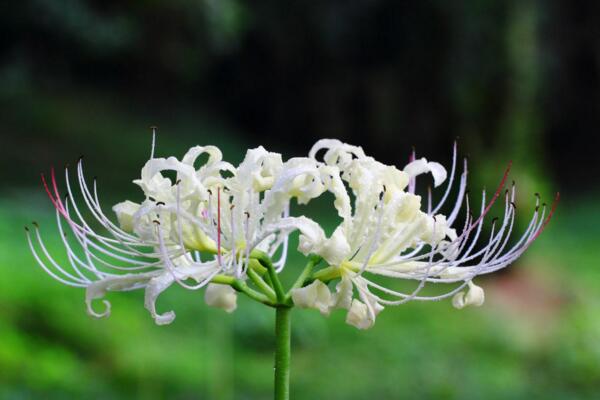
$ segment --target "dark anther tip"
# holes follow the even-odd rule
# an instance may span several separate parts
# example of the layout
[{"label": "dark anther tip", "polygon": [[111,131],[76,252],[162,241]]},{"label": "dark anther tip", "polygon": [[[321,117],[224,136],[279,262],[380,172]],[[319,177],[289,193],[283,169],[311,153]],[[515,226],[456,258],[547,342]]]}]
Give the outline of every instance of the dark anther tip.
[{"label": "dark anther tip", "polygon": [[157,225],[160,225],[160,221],[156,220],[153,220],[153,223]]},{"label": "dark anther tip", "polygon": [[154,125],[153,125],[149,127],[150,129],[154,130],[158,129],[158,126]]},{"label": "dark anther tip", "polygon": [[511,203],[510,203],[515,210],[517,208],[515,203],[511,201]]},{"label": "dark anther tip", "polygon": [[164,206],[167,205],[162,201],[160,201],[155,204],[158,206],[162,206],[160,205]]},{"label": "dark anther tip", "polygon": [[25,231],[28,232],[29,232],[29,228],[26,226],[24,226]]},{"label": "dark anther tip", "polygon": [[492,224],[495,224],[497,222],[499,218],[498,217],[494,217],[492,220]]},{"label": "dark anther tip", "polygon": [[209,188],[207,191],[209,194],[210,195],[212,195],[212,192]]},{"label": "dark anther tip", "polygon": [[250,217],[250,213],[247,211],[244,212],[244,213],[248,219]]},{"label": "dark anther tip", "polygon": [[540,198],[540,194],[536,192],[534,195],[538,198]]},{"label": "dark anther tip", "polygon": [[548,205],[546,203],[542,203],[542,207],[546,208],[545,207]]},{"label": "dark anther tip", "polygon": [[233,210],[235,206],[235,205],[232,204],[230,207],[230,210]]},{"label": "dark anther tip", "polygon": [[176,185],[179,185],[181,183],[181,179],[179,179],[176,181]]},{"label": "dark anther tip", "polygon": [[148,196],[148,199],[153,202],[157,201],[151,196]]},{"label": "dark anther tip", "polygon": [[35,221],[33,221],[32,224],[37,228],[39,228],[39,224]]},{"label": "dark anther tip", "polygon": [[78,160],[78,162],[82,161],[84,157],[84,155],[80,155],[77,160]]}]

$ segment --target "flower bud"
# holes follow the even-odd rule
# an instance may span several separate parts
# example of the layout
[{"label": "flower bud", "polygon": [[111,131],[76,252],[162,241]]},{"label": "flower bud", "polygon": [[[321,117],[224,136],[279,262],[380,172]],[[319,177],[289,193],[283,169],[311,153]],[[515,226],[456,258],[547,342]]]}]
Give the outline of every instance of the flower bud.
[{"label": "flower bud", "polygon": [[237,307],[237,293],[231,286],[211,283],[207,285],[205,293],[205,300],[206,304],[210,306],[224,309],[228,313],[233,312]]}]

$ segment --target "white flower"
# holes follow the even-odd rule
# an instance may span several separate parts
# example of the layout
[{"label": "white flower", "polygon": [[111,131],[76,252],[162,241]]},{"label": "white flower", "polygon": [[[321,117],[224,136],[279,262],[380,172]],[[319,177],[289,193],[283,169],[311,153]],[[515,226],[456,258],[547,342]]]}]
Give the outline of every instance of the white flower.
[{"label": "white flower", "polygon": [[[35,240],[28,230],[28,242],[38,263],[54,278],[71,286],[86,288],[86,302],[89,314],[98,317],[110,315],[110,304],[104,300],[105,311],[95,312],[91,301],[105,297],[106,291],[146,290],[145,306],[158,324],[169,324],[175,317],[175,312],[157,313],[155,303],[158,295],[175,282],[188,289],[194,290],[207,286],[218,276],[229,276],[244,281],[248,276],[248,269],[252,266],[261,272],[261,264],[252,260],[256,251],[272,258],[279,250],[280,258],[273,264],[277,273],[285,266],[289,233],[298,228],[297,220],[288,218],[290,201],[295,198],[304,203],[323,193],[317,162],[306,158],[296,158],[283,163],[280,154],[267,152],[263,147],[248,150],[245,158],[237,168],[222,160],[221,150],[213,146],[196,146],[189,150],[180,161],[174,157],[150,159],[142,169],[141,178],[134,181],[144,192],[146,199],[140,203],[126,201],[113,206],[119,224],[114,223],[102,212],[95,181],[91,190],[84,177],[82,162],[77,164],[77,181],[84,203],[93,217],[105,230],[105,234],[97,233],[86,221],[75,200],[67,169],[65,175],[68,197],[63,203],[53,170],[49,187],[44,180],[49,197],[55,206],[58,226],[72,270],[63,267],[48,253],[36,224]],[[235,294],[229,285],[210,285],[206,294],[206,303],[232,311],[235,307]],[[197,158],[208,153],[208,160],[197,167]],[[176,175],[174,182],[164,174],[173,170]],[[73,240],[67,239],[65,226],[71,230]]]},{"label": "white flower", "polygon": [[[361,148],[330,139],[317,142],[308,155],[316,160],[318,151],[324,150],[322,169],[333,175],[329,182],[336,182],[335,170],[351,191],[347,194],[343,185],[337,184],[326,187],[335,195],[335,206],[342,220],[330,238],[326,238],[321,228],[313,222],[303,222],[300,251],[321,255],[331,266],[316,273],[312,277],[326,281],[342,276],[342,282],[351,281],[361,301],[355,299],[341,307],[349,310],[347,322],[362,329],[372,326],[376,316],[385,305],[398,305],[411,300],[433,301],[451,297],[458,293],[453,302],[459,309],[467,305],[480,305],[483,301],[483,290],[471,282],[475,276],[504,268],[518,258],[541,232],[552,213],[545,218],[545,207],[540,211],[538,203],[529,226],[523,235],[512,248],[505,250],[512,230],[515,213],[514,201],[515,188],[506,191],[504,215],[499,227],[493,223],[491,236],[483,248],[475,250],[481,231],[483,220],[495,200],[499,197],[506,180],[508,169],[499,187],[487,206],[484,192],[480,215],[476,220],[471,214],[465,192],[467,175],[466,164],[460,179],[457,199],[448,217],[438,213],[451,191],[456,172],[457,157],[455,148],[449,182],[440,202],[434,208],[430,196],[424,212],[420,196],[414,195],[414,180],[417,175],[427,172],[432,172],[435,186],[439,186],[448,175],[440,164],[422,159],[412,161],[401,171],[392,166],[386,166],[365,155]],[[406,293],[388,288],[368,277],[370,275],[417,281],[415,289]],[[429,283],[460,283],[442,295],[420,295],[421,290]],[[454,226],[465,199],[466,217],[461,234],[457,235]],[[470,290],[466,295],[459,291],[468,285]],[[302,304],[312,304],[306,298]]]}]

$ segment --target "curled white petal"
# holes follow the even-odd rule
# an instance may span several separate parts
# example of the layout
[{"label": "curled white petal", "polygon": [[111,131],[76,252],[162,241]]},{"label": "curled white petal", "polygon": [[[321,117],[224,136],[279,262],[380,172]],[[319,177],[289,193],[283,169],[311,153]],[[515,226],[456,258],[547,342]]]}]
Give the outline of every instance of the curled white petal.
[{"label": "curled white petal", "polygon": [[371,328],[375,322],[375,316],[384,308],[377,304],[373,313],[369,312],[369,309],[367,305],[361,301],[356,299],[353,299],[349,310],[345,322],[359,329],[363,330]]},{"label": "curled white petal", "polygon": [[340,281],[336,286],[336,292],[333,296],[332,301],[332,308],[338,308],[349,309],[351,305],[352,301],[353,291],[353,285],[351,279],[347,275],[343,275]]},{"label": "curled white petal", "polygon": [[332,295],[327,285],[319,280],[316,280],[306,287],[294,289],[291,292],[292,299],[297,307],[302,308],[314,308],[319,310],[324,315],[330,315],[332,300]]},{"label": "curled white petal", "polygon": [[170,286],[175,280],[172,273],[166,272],[153,278],[148,282],[145,293],[145,307],[151,314],[157,325],[163,325],[170,324],[175,319],[175,315],[174,311],[169,311],[159,315],[156,311],[156,300],[159,295]]},{"label": "curled white petal", "polygon": [[106,310],[100,313],[94,311],[92,304],[93,300],[100,299],[104,297],[108,291],[125,291],[143,287],[148,280],[152,278],[153,273],[143,273],[139,274],[127,274],[119,276],[112,276],[90,283],[86,288],[86,294],[85,298],[87,313],[91,316],[98,318],[107,317],[110,315],[111,308],[110,303],[106,300],[102,300]]},{"label": "curled white petal", "polygon": [[480,287],[474,284],[470,281],[468,284],[468,289],[467,293],[463,292],[459,292],[453,297],[452,302],[453,306],[458,309],[461,309],[467,306],[479,306],[483,305],[485,298],[484,290]]},{"label": "curled white petal", "polygon": [[210,306],[224,309],[228,313],[233,312],[237,307],[237,293],[232,287],[228,285],[216,284],[211,283],[207,285],[205,293],[205,300],[206,304]]},{"label": "curled white petal", "polygon": [[316,245],[314,249],[314,253],[319,255],[331,265],[339,265],[344,259],[350,255],[351,249],[342,227],[340,225],[334,232],[330,238]]},{"label": "curled white petal", "polygon": [[440,185],[446,180],[447,176],[447,172],[445,168],[440,164],[436,162],[428,162],[426,158],[420,158],[422,159],[415,160],[411,162],[404,168],[404,172],[408,174],[412,178],[424,173],[431,173],[433,177],[434,181],[434,187],[438,187]]},{"label": "curled white petal", "polygon": [[94,310],[92,306],[92,301],[100,298],[104,297],[106,293],[106,288],[98,282],[94,282],[86,288],[86,295],[85,299],[86,305],[86,310],[89,315],[96,318],[101,318],[110,316],[111,310],[111,303],[107,300],[102,300],[105,310],[99,313]]},{"label": "curled white petal", "polygon": [[141,205],[128,200],[117,204],[113,206],[113,210],[116,214],[119,225],[125,232],[132,233],[134,230],[134,215],[140,208]]}]

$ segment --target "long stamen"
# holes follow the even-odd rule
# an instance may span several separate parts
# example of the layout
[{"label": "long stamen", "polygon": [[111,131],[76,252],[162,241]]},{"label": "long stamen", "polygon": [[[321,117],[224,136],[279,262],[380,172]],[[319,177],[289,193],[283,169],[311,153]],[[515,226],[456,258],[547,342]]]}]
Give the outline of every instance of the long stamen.
[{"label": "long stamen", "polygon": [[151,126],[152,133],[152,137],[151,150],[150,159],[154,159],[155,150],[156,140],[156,130],[159,129],[155,126]]},{"label": "long stamen", "polygon": [[218,234],[217,239],[217,248],[218,246],[217,254],[218,262],[220,266],[222,265],[221,250],[221,191],[219,186],[217,189],[217,228]]}]

